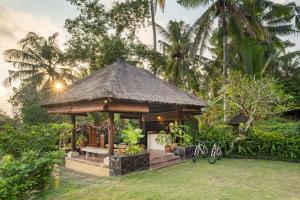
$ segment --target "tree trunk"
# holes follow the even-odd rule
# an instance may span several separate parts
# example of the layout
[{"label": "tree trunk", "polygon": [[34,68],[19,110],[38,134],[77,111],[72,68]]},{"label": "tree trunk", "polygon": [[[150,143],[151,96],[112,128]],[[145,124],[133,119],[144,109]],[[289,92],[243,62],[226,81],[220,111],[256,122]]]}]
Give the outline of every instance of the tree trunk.
[{"label": "tree trunk", "polygon": [[155,13],[154,4],[153,0],[150,0],[151,16],[152,23],[153,37],[153,46],[155,51],[157,51],[157,47],[156,40],[157,40],[156,35],[156,28],[155,23],[156,25],[155,20]]},{"label": "tree trunk", "polygon": [[[227,30],[226,13],[226,7],[225,0],[223,0],[223,10],[221,19],[222,21],[222,30],[223,48],[223,81],[225,85],[227,82],[227,70],[228,58],[227,39]],[[227,95],[225,90],[224,99],[224,103],[223,107],[224,111],[224,122],[228,122],[228,110],[229,108]]]}]

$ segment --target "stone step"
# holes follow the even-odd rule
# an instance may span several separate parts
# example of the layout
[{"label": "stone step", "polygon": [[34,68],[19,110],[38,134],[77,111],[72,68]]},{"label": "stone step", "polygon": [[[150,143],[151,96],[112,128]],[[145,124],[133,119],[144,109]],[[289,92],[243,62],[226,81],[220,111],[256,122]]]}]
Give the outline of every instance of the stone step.
[{"label": "stone step", "polygon": [[150,159],[150,165],[156,165],[162,163],[173,161],[178,160],[180,160],[180,157],[176,156],[169,156],[165,157],[158,157],[154,159]]},{"label": "stone step", "polygon": [[175,154],[171,153],[160,155],[155,155],[154,153],[154,155],[150,153],[150,159],[155,159],[163,157],[173,157],[174,155]]},{"label": "stone step", "polygon": [[185,160],[177,159],[176,160],[168,161],[170,162],[165,162],[154,165],[150,165],[149,171],[150,170],[155,170],[171,166],[185,162]]}]

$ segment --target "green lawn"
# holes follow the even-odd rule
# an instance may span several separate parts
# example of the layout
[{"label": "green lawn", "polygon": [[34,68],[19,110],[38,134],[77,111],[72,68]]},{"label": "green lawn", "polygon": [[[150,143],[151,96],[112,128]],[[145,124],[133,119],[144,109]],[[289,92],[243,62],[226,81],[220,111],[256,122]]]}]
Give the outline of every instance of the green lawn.
[{"label": "green lawn", "polygon": [[206,160],[200,160],[195,164],[190,161],[185,163],[155,171],[147,171],[133,174],[118,178],[113,177],[101,178],[89,176],[63,169],[60,176],[56,181],[56,189],[51,189],[43,194],[39,199],[68,199],[73,200],[78,199],[82,200],[91,199],[187,199],[231,199],[247,199],[251,200],[260,199],[277,199],[300,200],[300,164],[274,161],[225,159],[218,162],[214,165],[208,164]]}]

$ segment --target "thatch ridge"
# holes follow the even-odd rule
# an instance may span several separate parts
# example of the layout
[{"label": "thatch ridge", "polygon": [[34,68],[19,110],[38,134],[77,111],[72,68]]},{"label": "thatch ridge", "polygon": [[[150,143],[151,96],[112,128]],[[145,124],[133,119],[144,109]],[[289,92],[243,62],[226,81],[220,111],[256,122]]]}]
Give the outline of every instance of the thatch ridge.
[{"label": "thatch ridge", "polygon": [[69,88],[64,94],[53,96],[47,100],[43,101],[42,105],[45,106],[72,103],[83,101],[90,101],[108,98],[142,103],[171,104],[196,106],[201,107],[206,106],[206,103],[197,97],[184,91],[157,77],[145,69],[136,67],[120,60],[104,68],[97,71],[91,75],[84,78],[76,82],[72,85]]}]

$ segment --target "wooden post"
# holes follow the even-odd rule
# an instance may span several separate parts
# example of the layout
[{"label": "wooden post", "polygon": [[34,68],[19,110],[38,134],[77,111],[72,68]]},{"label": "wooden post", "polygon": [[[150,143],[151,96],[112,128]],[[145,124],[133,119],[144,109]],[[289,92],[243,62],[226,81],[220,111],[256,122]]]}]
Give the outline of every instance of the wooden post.
[{"label": "wooden post", "polygon": [[71,139],[71,151],[76,151],[76,134],[75,136],[76,132],[76,117],[75,115],[71,115],[71,119],[73,126],[72,134]]},{"label": "wooden post", "polygon": [[142,116],[141,114],[139,117],[139,128],[142,129],[143,129],[143,125]]},{"label": "wooden post", "polygon": [[109,112],[109,121],[108,136],[108,144],[109,152],[109,156],[114,155],[114,114],[113,112]]},{"label": "wooden post", "polygon": [[182,119],[183,121],[182,116],[182,112],[180,109],[178,112],[178,125],[182,125],[183,122]]}]

